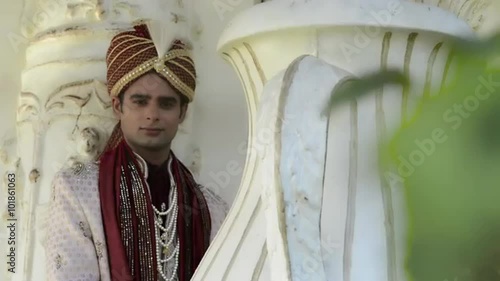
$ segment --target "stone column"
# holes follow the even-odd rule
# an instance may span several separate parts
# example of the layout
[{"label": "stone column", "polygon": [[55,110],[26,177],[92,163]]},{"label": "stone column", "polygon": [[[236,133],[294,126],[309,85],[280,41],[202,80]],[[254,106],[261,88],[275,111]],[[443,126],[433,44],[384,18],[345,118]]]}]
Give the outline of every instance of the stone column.
[{"label": "stone column", "polygon": [[90,159],[100,151],[108,133],[115,122],[110,110],[110,101],[105,84],[105,51],[113,32],[119,30],[120,26],[105,21],[115,13],[112,1],[74,1],[54,0],[52,1],[30,1],[26,3],[23,19],[23,32],[29,43],[26,53],[26,64],[22,76],[22,87],[17,114],[18,142],[18,153],[21,160],[18,173],[22,182],[20,187],[23,194],[21,203],[19,247],[19,273],[14,280],[45,280],[42,222],[51,192],[51,184],[54,174],[71,159],[73,164]]},{"label": "stone column", "polygon": [[[229,24],[220,39],[219,52],[235,69],[245,91],[249,113],[249,149],[241,187],[226,221],[194,280],[231,280],[238,277],[247,280],[296,280],[395,281],[404,280],[405,220],[403,195],[397,183],[388,182],[377,168],[377,145],[412,113],[417,98],[440,89],[453,70],[453,57],[450,51],[450,43],[457,37],[474,38],[474,32],[470,25],[450,11],[456,12],[475,27],[484,1],[457,1],[470,8],[456,8],[455,1],[438,1],[444,9],[423,1],[357,0],[273,0],[255,6],[239,15]],[[297,148],[309,130],[284,136],[281,130],[287,127],[294,128],[305,122],[313,129],[317,124],[304,119],[311,112],[302,112],[318,92],[333,91],[302,80],[287,81],[283,72],[296,71],[291,62],[301,55],[311,55],[339,70],[354,76],[361,76],[378,70],[398,69],[414,82],[410,87],[386,87],[371,97],[332,113],[324,149],[281,150],[281,144]],[[317,177],[324,177],[323,185],[310,187],[323,195],[320,203],[306,203],[297,182],[318,182]],[[303,92],[297,97],[305,107],[282,111],[278,106],[290,106],[281,98],[299,94],[291,91],[290,83]],[[317,162],[284,163],[294,157],[309,160],[324,159],[324,171],[318,174],[306,169]],[[318,236],[309,236],[299,225],[309,223],[315,225]],[[322,220],[307,222],[300,214],[315,213]],[[328,80],[327,72],[314,72]],[[331,247],[326,250],[322,241],[327,241]],[[318,241],[313,245],[305,245],[305,241]],[[280,128],[275,128],[276,120],[281,120]],[[275,100],[268,95],[279,95]],[[259,100],[263,94],[267,100]]]}]

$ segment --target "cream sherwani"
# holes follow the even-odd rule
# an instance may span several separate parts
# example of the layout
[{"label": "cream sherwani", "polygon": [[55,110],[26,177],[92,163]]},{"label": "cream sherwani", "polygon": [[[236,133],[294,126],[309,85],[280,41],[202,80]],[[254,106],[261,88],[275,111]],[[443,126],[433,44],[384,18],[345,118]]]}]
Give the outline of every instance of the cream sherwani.
[{"label": "cream sherwani", "polygon": [[[53,189],[46,226],[46,235],[47,239],[45,245],[48,281],[90,281],[127,280],[123,278],[125,272],[109,272],[108,257],[103,225],[102,220],[98,183],[99,167],[97,162],[85,163],[74,169],[65,169],[56,174],[53,183]],[[211,239],[213,239],[226,216],[228,209],[227,204],[210,190],[202,187],[202,191],[208,204],[211,216],[212,226]],[[138,157],[139,162],[146,178],[148,174],[146,162],[142,158]]]}]

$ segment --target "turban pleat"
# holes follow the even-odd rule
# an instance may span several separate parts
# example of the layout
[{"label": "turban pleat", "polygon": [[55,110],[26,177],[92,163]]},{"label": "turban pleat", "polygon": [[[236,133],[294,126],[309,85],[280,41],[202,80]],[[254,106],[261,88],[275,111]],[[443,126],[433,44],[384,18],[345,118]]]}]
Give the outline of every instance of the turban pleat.
[{"label": "turban pleat", "polygon": [[190,103],[193,100],[196,86],[196,73],[194,63],[190,52],[184,43],[179,40],[173,42],[168,52],[163,56],[159,58],[154,44],[145,25],[136,25],[133,31],[127,31],[120,33],[113,37],[106,56],[108,90],[111,96],[117,96],[143,75],[151,71],[155,71],[169,83],[171,87],[181,94],[185,96]]}]

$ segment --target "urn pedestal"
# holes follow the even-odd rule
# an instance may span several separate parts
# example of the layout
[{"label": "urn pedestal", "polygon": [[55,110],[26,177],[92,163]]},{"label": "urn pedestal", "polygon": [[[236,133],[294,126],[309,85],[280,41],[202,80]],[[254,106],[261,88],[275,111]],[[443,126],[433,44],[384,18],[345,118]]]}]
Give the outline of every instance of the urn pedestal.
[{"label": "urn pedestal", "polygon": [[[228,25],[219,42],[219,53],[237,72],[245,92],[250,120],[248,153],[242,183],[230,213],[193,280],[294,280],[395,281],[406,280],[404,269],[405,245],[405,209],[401,187],[396,183],[388,182],[377,166],[378,144],[412,113],[416,99],[431,90],[439,89],[453,71],[453,57],[450,53],[450,43],[457,38],[474,38],[473,29],[455,14],[435,6],[405,1],[349,1],[335,0],[285,1],[276,0],[257,5],[240,14]],[[388,69],[400,70],[414,82],[409,87],[387,86],[371,96],[324,114],[329,95],[346,79]]]}]

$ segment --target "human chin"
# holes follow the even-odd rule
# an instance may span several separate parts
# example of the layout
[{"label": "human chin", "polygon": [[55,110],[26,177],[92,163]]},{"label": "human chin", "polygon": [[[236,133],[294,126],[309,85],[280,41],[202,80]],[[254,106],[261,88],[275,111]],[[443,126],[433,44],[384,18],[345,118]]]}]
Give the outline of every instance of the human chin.
[{"label": "human chin", "polygon": [[158,137],[154,138],[141,138],[141,140],[137,143],[141,146],[146,149],[153,150],[161,150],[168,146],[169,142],[166,138],[162,137]]}]

